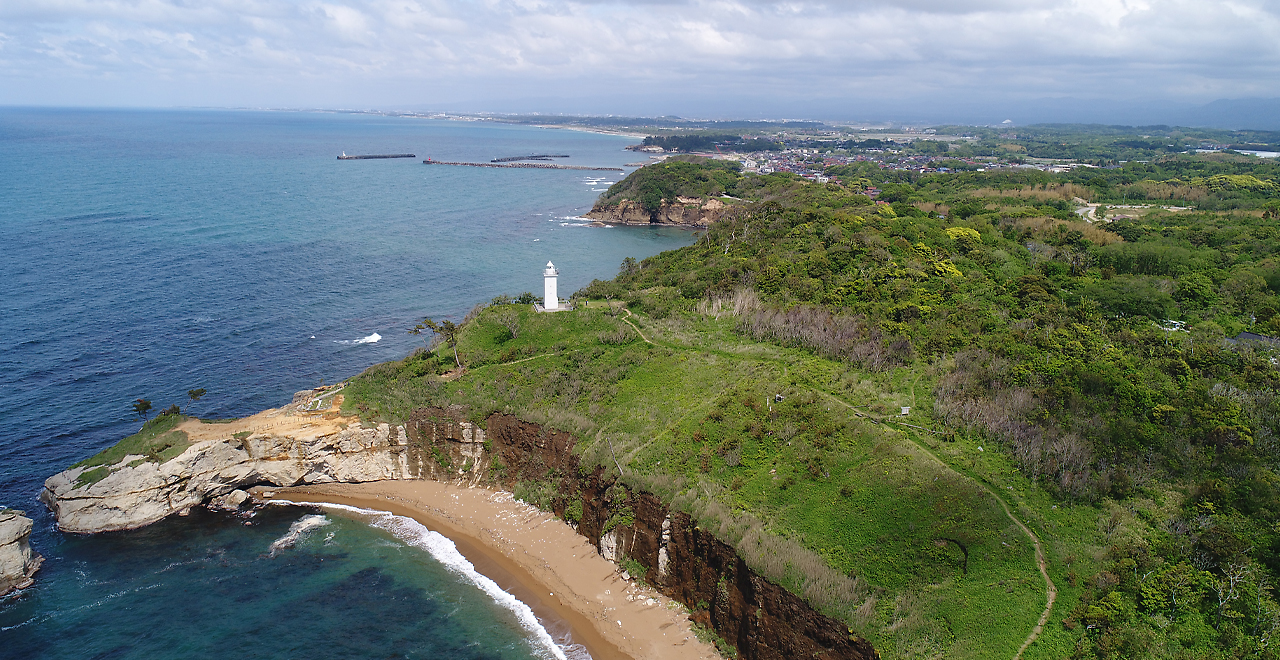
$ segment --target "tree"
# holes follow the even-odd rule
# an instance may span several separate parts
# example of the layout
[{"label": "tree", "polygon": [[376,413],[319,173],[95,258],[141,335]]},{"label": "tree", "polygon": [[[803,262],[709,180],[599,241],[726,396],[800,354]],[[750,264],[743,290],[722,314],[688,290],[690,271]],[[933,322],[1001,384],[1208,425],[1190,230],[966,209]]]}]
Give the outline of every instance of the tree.
[{"label": "tree", "polygon": [[195,403],[207,393],[206,389],[202,388],[199,388],[188,390],[188,396],[191,402]]},{"label": "tree", "polygon": [[512,309],[507,309],[499,312],[495,315],[495,319],[502,325],[507,328],[510,333],[512,340],[518,337],[520,318],[519,313]]},{"label": "tree", "polygon": [[147,417],[147,413],[152,409],[152,403],[148,399],[139,398],[133,405],[133,410],[137,416],[142,416],[146,421]]},{"label": "tree", "polygon": [[417,335],[427,330],[440,337],[453,351],[458,369],[463,367],[456,348],[461,326],[455,324],[451,321],[447,320],[437,323],[428,317],[408,331],[412,335]]},{"label": "tree", "polygon": [[[1218,600],[1216,628],[1221,629],[1222,620],[1227,607],[1240,596],[1240,589],[1243,582],[1252,575],[1253,570],[1250,565],[1240,562],[1234,562],[1223,569],[1223,576],[1216,580],[1212,586]],[[1228,611],[1227,616],[1232,616]]]}]

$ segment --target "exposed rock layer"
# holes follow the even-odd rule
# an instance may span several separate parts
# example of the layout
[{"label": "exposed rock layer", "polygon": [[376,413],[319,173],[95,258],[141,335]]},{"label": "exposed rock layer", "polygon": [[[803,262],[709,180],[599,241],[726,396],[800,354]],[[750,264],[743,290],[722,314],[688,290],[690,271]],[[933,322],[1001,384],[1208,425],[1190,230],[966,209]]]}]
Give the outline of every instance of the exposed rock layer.
[{"label": "exposed rock layer", "polygon": [[708,226],[720,218],[729,207],[717,199],[704,200],[696,198],[679,197],[674,202],[664,201],[658,210],[651,211],[644,209],[640,202],[632,200],[621,200],[618,204],[606,205],[598,203],[585,217],[609,224],[634,225],[649,225],[653,224],[698,227]]},{"label": "exposed rock layer", "polygon": [[132,454],[111,467],[108,475],[95,483],[81,483],[80,478],[90,467],[71,468],[46,480],[40,499],[53,511],[63,532],[87,533],[130,529],[148,525],[179,511],[217,499],[223,507],[230,502],[221,498],[255,485],[285,486],[337,482],[359,482],[412,478],[417,473],[410,470],[404,429],[383,424],[368,429],[354,419],[334,419],[333,414],[301,412],[311,398],[304,396],[283,409],[260,412],[247,431],[243,423],[226,425],[187,422],[177,428],[191,430],[192,445],[179,456],[161,464]]},{"label": "exposed rock layer", "polygon": [[5,509],[0,511],[0,597],[16,589],[23,589],[33,584],[33,577],[43,560],[41,556],[31,551],[28,540],[33,527],[32,519],[26,517],[19,511]]},{"label": "exposed rock layer", "polygon": [[[471,468],[510,490],[519,482],[553,481],[557,495],[550,503],[556,514],[570,522],[609,559],[618,560],[624,555],[646,567],[645,580],[666,595],[696,610],[694,617],[736,647],[742,660],[780,660],[786,658],[879,658],[877,651],[864,639],[852,635],[842,622],[818,613],[797,596],[752,572],[732,547],[697,526],[687,513],[670,511],[655,495],[616,488],[616,476],[599,467],[584,473],[575,452],[573,436],[502,414],[490,415],[485,434],[488,450]],[[447,457],[451,465],[463,462],[465,443],[454,439],[448,410],[419,410],[409,428],[411,443],[435,438],[428,454]],[[467,481],[484,478],[468,471]],[[619,519],[632,520],[625,524],[616,524]]]},{"label": "exposed rock layer", "polygon": [[140,527],[202,502],[232,509],[244,502],[243,490],[256,484],[277,486],[398,479],[427,479],[463,484],[496,483],[509,490],[521,482],[553,483],[555,491],[550,507],[611,560],[628,557],[646,567],[645,581],[695,610],[695,618],[735,646],[744,660],[769,660],[798,657],[863,659],[879,657],[868,642],[849,633],[841,622],[814,611],[802,599],[752,572],[732,547],[699,528],[687,514],[670,511],[655,495],[620,488],[615,474],[599,466],[583,471],[572,435],[500,413],[489,416],[483,429],[462,419],[457,411],[435,408],[416,411],[403,427],[365,428],[353,419],[310,428],[278,418],[302,415],[310,400],[304,395],[282,410],[265,412],[258,431],[231,433],[194,442],[183,454],[160,465],[131,455],[116,465],[107,477],[94,484],[76,484],[84,468],[73,468],[49,479],[42,495],[65,531],[92,532]]}]

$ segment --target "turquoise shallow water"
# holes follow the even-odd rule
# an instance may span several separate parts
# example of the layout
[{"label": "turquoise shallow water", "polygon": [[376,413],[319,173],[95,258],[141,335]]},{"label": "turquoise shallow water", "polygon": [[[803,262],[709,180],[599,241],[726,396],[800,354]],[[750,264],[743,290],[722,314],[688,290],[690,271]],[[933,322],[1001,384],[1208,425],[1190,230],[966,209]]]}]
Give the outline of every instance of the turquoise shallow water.
[{"label": "turquoise shallow water", "polygon": [[[129,403],[146,396],[159,408],[185,401],[185,390],[202,386],[210,393],[190,410],[203,417],[235,417],[282,404],[297,390],[345,378],[376,362],[401,357],[415,344],[404,331],[422,316],[459,318],[473,305],[498,294],[540,290],[542,265],[556,261],[564,294],[614,272],[625,256],[643,257],[692,242],[692,233],[671,229],[586,227],[574,220],[615,177],[607,173],[423,166],[420,159],[477,160],[536,152],[571,154],[568,164],[619,166],[634,159],[626,138],[537,128],[342,114],[191,111],[113,111],[0,109],[0,274],[0,504],[27,510],[37,519],[32,541],[47,558],[35,588],[0,605],[0,657],[84,658],[209,657],[231,653],[256,657],[418,657],[435,652],[458,657],[526,657],[530,633],[479,588],[444,568],[435,573],[388,561],[389,552],[431,564],[429,553],[360,521],[333,520],[329,543],[307,541],[273,558],[259,558],[308,511],[272,511],[252,526],[208,513],[168,521],[143,531],[84,538],[61,535],[35,498],[45,477],[136,430]],[[356,617],[377,621],[385,632],[366,630],[337,640],[321,632]],[[416,152],[417,160],[336,161],[343,150],[349,153]],[[479,609],[456,627],[443,602]]]}]

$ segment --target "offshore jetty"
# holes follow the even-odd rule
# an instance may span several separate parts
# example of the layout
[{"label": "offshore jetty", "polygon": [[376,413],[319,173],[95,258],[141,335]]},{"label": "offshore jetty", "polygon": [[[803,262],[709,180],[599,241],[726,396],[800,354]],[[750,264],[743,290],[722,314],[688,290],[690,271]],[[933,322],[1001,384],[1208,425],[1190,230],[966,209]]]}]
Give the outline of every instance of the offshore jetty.
[{"label": "offshore jetty", "polygon": [[545,154],[532,154],[534,155],[522,156],[516,156],[491,159],[490,163],[496,163],[511,162],[527,160],[549,160],[555,158],[569,158],[569,155]]},{"label": "offshore jetty", "polygon": [[415,158],[417,154],[383,154],[361,155],[346,155],[344,152],[336,158],[339,160],[353,160],[376,159],[387,159],[410,158]]},{"label": "offshore jetty", "polygon": [[497,168],[523,168],[546,169],[625,172],[621,167],[604,167],[574,166],[538,163],[515,163],[509,162],[499,163],[459,162],[439,161],[427,159],[422,162],[429,165],[440,165],[463,166]]}]

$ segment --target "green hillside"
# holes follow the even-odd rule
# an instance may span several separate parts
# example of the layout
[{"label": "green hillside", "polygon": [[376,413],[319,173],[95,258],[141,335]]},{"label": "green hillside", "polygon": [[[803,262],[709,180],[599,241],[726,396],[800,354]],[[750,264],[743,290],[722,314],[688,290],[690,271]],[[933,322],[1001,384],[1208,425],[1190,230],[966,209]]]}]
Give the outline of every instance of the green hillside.
[{"label": "green hillside", "polygon": [[[1033,534],[1041,542],[1057,597],[1047,625],[1024,657],[1269,657],[1280,611],[1272,592],[1280,566],[1280,407],[1276,347],[1271,341],[1231,341],[1241,331],[1280,336],[1277,192],[1269,171],[1237,172],[1217,186],[1205,175],[1218,161],[1185,157],[1145,177],[1131,170],[1094,170],[1093,178],[1018,171],[918,176],[853,168],[832,171],[844,184],[811,184],[787,175],[756,176],[697,164],[642,169],[618,187],[689,190],[693,182],[749,201],[685,248],[625,264],[618,276],[578,291],[576,311],[545,316],[505,300],[477,310],[463,324],[457,347],[466,371],[451,373],[453,351],[424,352],[371,369],[348,385],[345,407],[373,419],[404,420],[416,407],[459,405],[477,422],[499,410],[575,433],[585,461],[622,472],[627,484],[654,491],[736,546],[748,563],[870,639],[885,657],[1012,658],[1046,607],[1046,584],[1037,567]],[[559,497],[546,481],[520,484],[519,496],[548,507]],[[1081,221],[1076,199],[1111,205],[1112,222]],[[861,192],[872,183],[882,188],[878,204]]]}]

